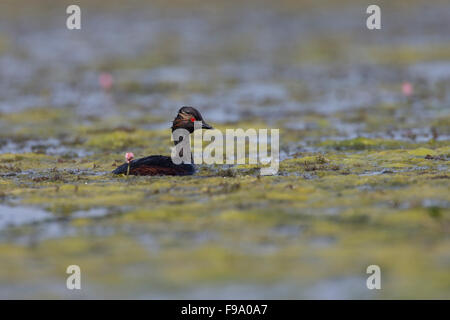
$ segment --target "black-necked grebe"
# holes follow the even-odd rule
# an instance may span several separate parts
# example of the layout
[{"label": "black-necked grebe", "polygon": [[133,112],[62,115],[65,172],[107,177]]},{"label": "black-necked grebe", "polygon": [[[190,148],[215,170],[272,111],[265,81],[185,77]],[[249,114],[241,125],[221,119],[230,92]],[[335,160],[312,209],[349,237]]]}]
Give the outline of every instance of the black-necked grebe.
[{"label": "black-necked grebe", "polygon": [[[171,157],[158,155],[154,155],[130,161],[129,175],[136,175],[146,176],[153,175],[191,175],[195,173],[195,167],[192,161],[189,163],[174,164]],[[177,115],[172,124],[172,133],[179,128],[185,129],[190,133],[194,133],[194,121],[201,121],[202,129],[214,129],[204,121],[199,111],[192,107],[184,106],[179,110]],[[124,163],[113,171],[114,174],[127,174],[128,163]],[[174,141],[175,146],[180,141]]]}]

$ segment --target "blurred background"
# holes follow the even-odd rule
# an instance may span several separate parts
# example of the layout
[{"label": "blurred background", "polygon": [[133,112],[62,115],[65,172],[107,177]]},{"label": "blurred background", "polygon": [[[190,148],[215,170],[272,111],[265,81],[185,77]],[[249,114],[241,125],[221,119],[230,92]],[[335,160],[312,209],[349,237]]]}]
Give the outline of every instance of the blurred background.
[{"label": "blurred background", "polygon": [[[301,0],[261,1],[76,1],[81,8],[81,30],[66,29],[66,8],[72,1],[0,1],[0,298],[273,298],[450,298],[450,260],[448,174],[450,123],[450,3],[446,1],[405,0],[385,1],[305,1]],[[170,123],[182,105],[197,106],[207,122],[218,128],[280,128],[281,163],[279,176],[259,178],[254,166],[201,166],[197,177],[116,178],[108,173],[124,161],[123,154],[131,150],[137,157],[154,154],[170,154]],[[366,290],[366,266],[379,264],[383,273],[382,290]],[[72,263],[81,266],[82,290],[67,291],[65,268]],[[382,30],[366,29],[366,9],[371,3],[380,5]]]}]

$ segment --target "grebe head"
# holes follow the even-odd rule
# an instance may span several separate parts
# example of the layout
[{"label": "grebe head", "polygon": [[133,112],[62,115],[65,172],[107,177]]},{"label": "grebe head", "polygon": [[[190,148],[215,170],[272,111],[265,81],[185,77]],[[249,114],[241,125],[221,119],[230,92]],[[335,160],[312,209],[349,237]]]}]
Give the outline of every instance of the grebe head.
[{"label": "grebe head", "polygon": [[203,120],[202,116],[198,110],[192,107],[188,106],[184,106],[179,109],[178,113],[172,124],[172,131],[181,128],[188,130],[191,134],[194,130],[194,121],[201,121],[202,125],[202,129],[213,129],[213,127],[208,124]]}]

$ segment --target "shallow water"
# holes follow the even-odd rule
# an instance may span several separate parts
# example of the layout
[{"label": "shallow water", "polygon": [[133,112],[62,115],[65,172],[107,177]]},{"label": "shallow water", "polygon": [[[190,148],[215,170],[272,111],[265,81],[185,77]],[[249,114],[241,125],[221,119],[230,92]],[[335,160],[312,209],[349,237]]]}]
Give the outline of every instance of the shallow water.
[{"label": "shallow water", "polygon": [[[26,3],[26,11],[8,0],[0,3],[0,237],[0,298],[357,298],[450,298],[450,232],[449,164],[450,146],[450,33],[450,6],[447,2],[403,1],[383,3],[383,31],[370,33],[362,23],[365,10],[357,1],[346,1],[337,6],[331,2],[283,1],[274,4],[219,2],[197,5],[135,1],[127,3],[81,2],[82,10],[87,10],[80,32],[65,30],[65,8],[56,1],[51,7]],[[195,105],[215,128],[280,128],[280,169],[277,176],[258,177],[258,165],[202,165],[193,177],[118,177],[108,173],[123,162],[123,153],[131,151],[138,157],[153,154],[170,154],[170,123],[181,105]],[[82,290],[75,292],[65,289],[67,265],[78,264],[82,271]],[[373,263],[382,267],[382,291],[366,290],[366,268]],[[414,87],[411,97],[401,93],[405,81]],[[101,83],[102,76],[113,80],[110,88]]]},{"label": "shallow water", "polygon": [[0,208],[1,215],[0,219],[0,231],[10,227],[16,227],[21,225],[34,223],[47,220],[53,216],[50,213],[45,211],[38,208],[26,207],[12,207],[4,205],[1,205]]}]

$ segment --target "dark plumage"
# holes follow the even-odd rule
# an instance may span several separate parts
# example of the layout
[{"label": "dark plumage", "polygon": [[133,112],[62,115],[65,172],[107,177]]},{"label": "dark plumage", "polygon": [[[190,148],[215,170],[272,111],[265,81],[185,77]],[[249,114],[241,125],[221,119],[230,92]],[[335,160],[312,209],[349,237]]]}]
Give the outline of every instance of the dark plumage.
[{"label": "dark plumage", "polygon": [[[170,157],[159,155],[154,155],[130,161],[130,175],[191,175],[195,173],[195,166],[192,164],[181,164],[177,165],[173,163]],[[114,174],[127,174],[128,163],[124,163],[113,171]]]},{"label": "dark plumage", "polygon": [[[195,173],[195,165],[191,163],[174,164],[170,156],[155,155],[154,156],[150,156],[131,161],[129,174],[132,175],[191,175]],[[187,107],[185,106],[180,109],[172,124],[172,132],[180,128],[185,129],[191,134],[194,130],[194,121],[202,121],[202,129],[211,129],[213,128],[204,121],[199,111],[192,107]],[[117,174],[127,174],[128,163],[124,163],[114,170],[112,173]],[[175,144],[179,142],[174,141]]]}]

